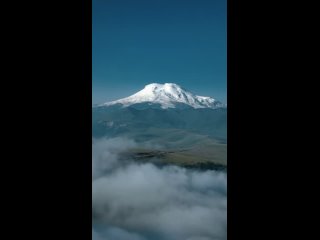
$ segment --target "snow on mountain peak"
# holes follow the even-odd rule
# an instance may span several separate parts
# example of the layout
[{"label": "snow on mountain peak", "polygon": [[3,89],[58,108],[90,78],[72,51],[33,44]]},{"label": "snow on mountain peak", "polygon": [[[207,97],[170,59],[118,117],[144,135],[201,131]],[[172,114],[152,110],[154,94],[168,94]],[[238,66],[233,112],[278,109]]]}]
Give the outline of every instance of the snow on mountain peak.
[{"label": "snow on mountain peak", "polygon": [[147,85],[140,91],[126,98],[121,99],[114,101],[108,102],[101,105],[106,106],[117,104],[121,104],[125,107],[135,104],[140,103],[155,103],[160,104],[162,109],[171,108],[175,108],[177,104],[186,104],[194,108],[217,108],[225,106],[220,102],[210,97],[197,96],[185,90],[178,85],[174,83],[166,83],[162,84],[156,83],[152,83]]}]

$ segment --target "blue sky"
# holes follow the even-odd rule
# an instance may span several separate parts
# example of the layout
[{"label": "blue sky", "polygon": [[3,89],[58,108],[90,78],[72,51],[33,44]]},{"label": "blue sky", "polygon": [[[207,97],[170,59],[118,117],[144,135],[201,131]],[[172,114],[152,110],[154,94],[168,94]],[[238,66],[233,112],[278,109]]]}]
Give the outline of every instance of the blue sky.
[{"label": "blue sky", "polygon": [[226,103],[227,77],[227,17],[226,0],[97,0],[93,0],[92,57],[93,104],[100,103],[126,97],[140,90],[148,83],[161,83],[170,82],[179,84],[184,88],[198,95],[210,96]]}]

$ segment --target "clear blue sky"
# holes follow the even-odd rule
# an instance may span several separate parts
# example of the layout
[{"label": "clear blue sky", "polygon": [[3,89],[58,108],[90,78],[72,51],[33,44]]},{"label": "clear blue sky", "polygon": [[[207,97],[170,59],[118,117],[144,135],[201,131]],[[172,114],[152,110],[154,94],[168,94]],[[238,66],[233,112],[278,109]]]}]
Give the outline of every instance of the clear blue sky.
[{"label": "clear blue sky", "polygon": [[225,0],[93,0],[92,58],[93,103],[100,103],[125,97],[130,95],[142,89],[146,84],[154,82],[158,83],[173,82],[198,95],[210,96],[226,103],[227,66],[227,25],[227,4]]}]

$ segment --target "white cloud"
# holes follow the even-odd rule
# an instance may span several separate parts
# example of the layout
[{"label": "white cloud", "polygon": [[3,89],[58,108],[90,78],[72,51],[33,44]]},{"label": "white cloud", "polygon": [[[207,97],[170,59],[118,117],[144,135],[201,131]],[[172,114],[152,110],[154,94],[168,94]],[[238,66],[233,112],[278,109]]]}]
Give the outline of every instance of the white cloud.
[{"label": "white cloud", "polygon": [[100,231],[96,229],[94,240],[102,239],[123,240],[143,239],[148,240],[193,240],[226,239],[227,220],[227,178],[225,173],[212,171],[199,172],[172,166],[159,168],[151,164],[139,164],[132,162],[126,165],[118,164],[117,154],[122,150],[137,145],[132,140],[118,139],[100,140],[94,141],[93,147],[94,151],[94,161],[103,169],[113,169],[108,172],[101,171],[94,177],[92,198],[93,202],[93,218],[94,226],[99,226]]}]

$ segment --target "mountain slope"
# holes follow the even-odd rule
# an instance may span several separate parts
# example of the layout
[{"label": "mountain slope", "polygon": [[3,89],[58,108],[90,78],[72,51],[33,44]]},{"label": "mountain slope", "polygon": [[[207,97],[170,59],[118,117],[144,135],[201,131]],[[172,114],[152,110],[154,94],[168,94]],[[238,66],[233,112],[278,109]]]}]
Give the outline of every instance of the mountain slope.
[{"label": "mountain slope", "polygon": [[184,109],[177,109],[173,108],[165,109],[156,109],[152,108],[142,109],[137,109],[131,106],[127,107],[111,106],[113,107],[99,107],[93,108],[92,116],[93,118],[93,135],[96,137],[105,135],[114,136],[130,134],[136,135],[137,136],[147,132],[149,128],[168,129],[182,129],[187,131],[210,136],[211,138],[220,139],[226,142],[227,128],[227,109],[223,108],[215,109],[206,108],[196,109],[192,108]]}]

